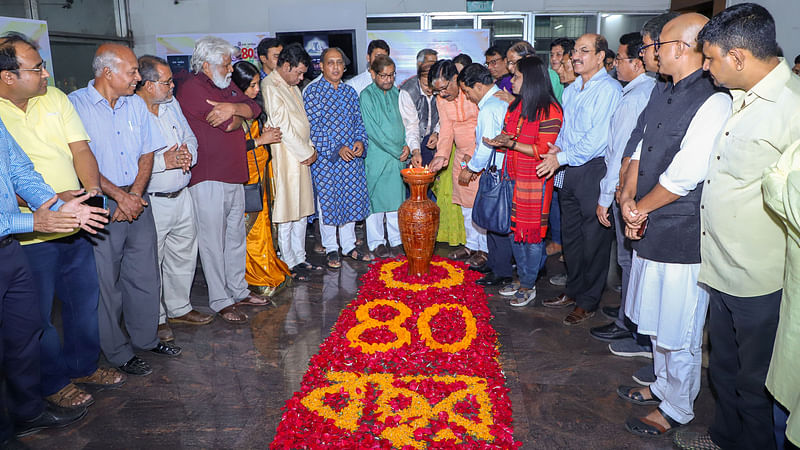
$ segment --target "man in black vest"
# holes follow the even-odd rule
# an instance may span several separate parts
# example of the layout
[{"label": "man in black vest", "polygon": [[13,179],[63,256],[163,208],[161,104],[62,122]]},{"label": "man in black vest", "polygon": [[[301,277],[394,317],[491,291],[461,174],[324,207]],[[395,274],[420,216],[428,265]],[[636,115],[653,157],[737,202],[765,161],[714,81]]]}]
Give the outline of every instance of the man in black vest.
[{"label": "man in black vest", "polygon": [[717,90],[708,74],[702,70],[703,56],[697,45],[696,35],[708,19],[700,14],[683,14],[666,24],[656,47],[660,73],[671,78],[670,82],[658,82],[626,146],[626,154],[632,154],[620,200],[622,216],[626,226],[626,236],[633,240],[634,251],[625,312],[638,327],[638,333],[651,336],[656,381],[647,388],[620,386],[617,391],[620,397],[637,405],[660,405],[644,417],[627,419],[626,428],[632,433],[645,436],[660,435],[693,419],[693,404],[700,387],[702,333],[708,305],[708,291],[696,282],[700,264],[700,198],[713,142],[730,114],[731,101],[729,94]]},{"label": "man in black vest", "polygon": [[439,120],[436,100],[428,81],[428,74],[433,63],[426,61],[417,66],[417,75],[411,78],[400,85],[399,105],[406,132],[406,141],[411,150],[411,162],[414,167],[420,167],[429,164],[433,158],[438,138]]}]

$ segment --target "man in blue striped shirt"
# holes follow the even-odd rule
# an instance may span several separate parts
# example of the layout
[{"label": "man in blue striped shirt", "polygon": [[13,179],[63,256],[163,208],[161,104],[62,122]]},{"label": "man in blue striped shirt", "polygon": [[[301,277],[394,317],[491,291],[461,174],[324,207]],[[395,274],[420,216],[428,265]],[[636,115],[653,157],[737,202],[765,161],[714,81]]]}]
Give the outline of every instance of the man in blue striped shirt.
[{"label": "man in blue striped shirt", "polygon": [[607,149],[611,117],[621,99],[621,85],[608,75],[604,67],[608,44],[603,35],[585,34],[579,38],[570,54],[574,71],[580,77],[566,88],[563,94],[564,126],[550,152],[545,155],[537,170],[539,176],[551,176],[563,164],[567,168],[556,176],[555,186],[560,188],[559,199],[562,215],[562,238],[568,275],[565,293],[543,302],[543,306],[559,308],[575,305],[574,310],[562,321],[566,325],[576,325],[593,316],[598,306],[606,281],[613,232],[598,222],[596,214],[597,201],[600,193],[600,182],[607,170],[603,158]]},{"label": "man in blue striped shirt", "polygon": [[[81,205],[90,194],[79,195],[65,204],[34,169],[32,163],[0,121],[0,262],[0,320],[3,336],[0,346],[0,358],[4,362],[1,371],[13,404],[4,405],[6,396],[0,396],[0,411],[8,410],[15,423],[13,427],[4,414],[0,414],[0,444],[4,448],[18,436],[26,435],[45,428],[66,426],[86,415],[86,407],[67,410],[45,407],[40,385],[40,338],[42,324],[36,294],[36,288],[28,261],[18,241],[13,238],[12,234],[33,232],[54,233],[71,232],[80,227],[91,233],[95,232],[92,227],[102,228],[104,210]],[[33,213],[22,213],[19,208],[17,196],[30,207]],[[8,71],[0,70],[0,76]],[[82,191],[71,191],[76,195]]]}]

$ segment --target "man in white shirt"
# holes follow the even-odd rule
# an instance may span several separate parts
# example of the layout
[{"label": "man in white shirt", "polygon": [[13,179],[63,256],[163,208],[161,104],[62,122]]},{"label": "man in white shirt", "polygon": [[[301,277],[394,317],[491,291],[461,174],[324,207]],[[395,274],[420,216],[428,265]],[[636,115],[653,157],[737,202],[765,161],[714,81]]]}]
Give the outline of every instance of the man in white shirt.
[{"label": "man in white shirt", "polygon": [[367,70],[345,82],[355,89],[358,96],[367,87],[373,83],[373,79],[369,69],[374,59],[377,55],[382,55],[389,56],[390,52],[390,48],[384,40],[379,39],[377,40],[373,40],[368,44],[367,65]]},{"label": "man in white shirt", "polygon": [[433,63],[426,62],[417,67],[417,75],[404,82],[400,87],[399,102],[400,111],[406,132],[406,141],[411,151],[411,162],[414,167],[419,167],[429,164],[433,157],[433,152],[438,142],[439,119],[436,101],[428,81],[428,74]]},{"label": "man in white shirt", "polygon": [[173,95],[174,86],[171,69],[166,61],[156,56],[146,55],[138,59],[141,80],[138,85],[136,93],[142,98],[153,115],[167,147],[156,152],[148,190],[156,227],[158,259],[161,276],[161,300],[158,330],[159,338],[164,341],[174,341],[174,335],[166,321],[169,316],[169,323],[182,323],[194,325],[203,325],[211,322],[213,317],[192,309],[190,302],[190,292],[195,270],[198,247],[194,222],[194,211],[190,192],[186,188],[191,177],[190,170],[197,158],[197,140]]}]

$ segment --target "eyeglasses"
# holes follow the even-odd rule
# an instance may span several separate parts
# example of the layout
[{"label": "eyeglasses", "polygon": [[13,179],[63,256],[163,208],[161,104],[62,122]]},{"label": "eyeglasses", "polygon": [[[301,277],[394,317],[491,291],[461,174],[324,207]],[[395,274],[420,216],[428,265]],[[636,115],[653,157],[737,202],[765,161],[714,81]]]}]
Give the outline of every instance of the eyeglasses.
[{"label": "eyeglasses", "polygon": [[685,45],[689,48],[691,48],[690,44],[684,41],[680,40],[672,40],[668,41],[664,41],[664,42],[659,41],[655,41],[653,45],[655,46],[655,50],[656,52],[660,51],[661,46],[668,44],[675,43],[680,43]]},{"label": "eyeglasses", "polygon": [[21,71],[23,71],[36,72],[40,74],[44,71],[46,70],[47,62],[43,60],[40,64],[38,68],[20,68],[16,70]]},{"label": "eyeglasses", "polygon": [[167,86],[168,86],[172,85],[173,81],[173,77],[165,81],[153,80],[147,80],[154,83],[161,84]]},{"label": "eyeglasses", "polygon": [[570,50],[569,55],[573,56],[577,54],[582,55],[586,55],[592,53],[598,53],[598,51],[591,49],[587,48],[583,48],[581,49],[574,49]]},{"label": "eyeglasses", "polygon": [[447,96],[450,95],[446,92],[452,80],[448,80],[446,84],[443,88],[439,89],[432,89],[433,95],[443,96]]},{"label": "eyeglasses", "polygon": [[376,74],[378,78],[383,79],[381,80],[386,80],[394,78],[396,76],[396,72],[393,72],[389,74],[379,73]]},{"label": "eyeglasses", "polygon": [[640,55],[644,53],[646,49],[650,48],[651,47],[655,47],[657,43],[655,41],[654,43],[646,45],[642,45],[644,46],[640,47],[639,52]]},{"label": "eyeglasses", "polygon": [[487,67],[491,67],[496,65],[501,61],[504,59],[501,56],[500,58],[496,58],[491,60],[486,60],[485,65]]},{"label": "eyeglasses", "polygon": [[620,62],[624,60],[632,60],[637,59],[639,58],[633,57],[622,57],[618,55],[614,58],[615,63],[616,62]]}]

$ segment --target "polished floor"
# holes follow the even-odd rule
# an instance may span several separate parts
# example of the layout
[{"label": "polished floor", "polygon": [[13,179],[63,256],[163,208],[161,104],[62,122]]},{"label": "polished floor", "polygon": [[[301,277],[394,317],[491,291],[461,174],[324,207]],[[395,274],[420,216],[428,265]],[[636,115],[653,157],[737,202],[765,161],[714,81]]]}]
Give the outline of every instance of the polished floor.
[{"label": "polished floor", "polygon": [[[264,448],[270,444],[282,414],[281,406],[299,387],[309,359],[328,334],[343,307],[356,296],[359,276],[367,271],[367,264],[344,259],[341,270],[322,270],[309,282],[289,285],[274,298],[276,307],[247,309],[252,321],[246,326],[232,326],[218,319],[202,327],[179,325],[172,327],[184,353],[176,359],[143,354],[155,369],[148,377],[132,377],[120,389],[93,391],[96,401],[83,421],[67,429],[44,431],[23,440],[30,448],[87,449],[131,448],[165,449],[186,448]],[[640,358],[622,358],[611,355],[606,344],[589,337],[588,328],[609,322],[601,314],[574,328],[560,324],[567,311],[542,308],[540,300],[561,293],[545,279],[539,281],[537,303],[523,308],[511,308],[494,287],[487,290],[501,347],[501,357],[513,406],[515,436],[524,449],[671,449],[670,438],[639,438],[625,431],[623,423],[628,415],[644,415],[650,409],[631,405],[618,398],[615,391],[619,384],[634,384],[629,375],[652,360]],[[713,403],[704,370],[703,386],[696,404],[696,419],[688,426],[699,431],[708,426],[713,412]],[[199,268],[191,298],[196,308],[207,312],[206,288]],[[564,271],[564,265],[551,256],[547,264],[550,275]],[[607,288],[603,304],[617,304],[619,294]],[[445,256],[449,248],[439,245],[436,252]],[[324,258],[313,254],[310,260],[321,264]]]}]

